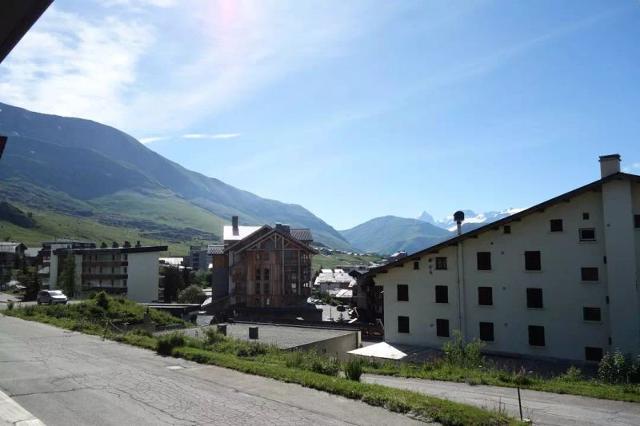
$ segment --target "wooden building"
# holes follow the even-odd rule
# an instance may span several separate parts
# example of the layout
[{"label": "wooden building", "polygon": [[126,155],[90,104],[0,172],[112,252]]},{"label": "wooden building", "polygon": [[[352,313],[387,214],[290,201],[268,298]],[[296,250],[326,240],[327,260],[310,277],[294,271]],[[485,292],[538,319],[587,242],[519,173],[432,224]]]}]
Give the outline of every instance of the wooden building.
[{"label": "wooden building", "polygon": [[[311,232],[307,229],[292,229],[286,225],[277,224],[273,227],[267,225],[259,226],[238,226],[238,218],[233,216],[232,225],[224,227],[224,246],[210,246],[209,251],[213,257],[214,281],[214,297],[223,298],[227,296],[230,306],[253,308],[283,308],[304,306],[312,290],[311,257],[317,252],[309,245],[312,241]],[[221,293],[226,286],[227,295]]]}]

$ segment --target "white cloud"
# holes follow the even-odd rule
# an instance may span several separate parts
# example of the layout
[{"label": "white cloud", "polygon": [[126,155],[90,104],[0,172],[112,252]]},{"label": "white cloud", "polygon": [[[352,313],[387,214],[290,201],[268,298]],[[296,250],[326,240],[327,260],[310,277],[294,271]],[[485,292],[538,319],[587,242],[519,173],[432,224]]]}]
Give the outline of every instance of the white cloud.
[{"label": "white cloud", "polygon": [[165,136],[153,136],[149,137],[143,137],[137,140],[143,144],[147,144],[158,141],[162,140],[166,140],[168,138]]},{"label": "white cloud", "polygon": [[182,135],[182,138],[187,139],[230,139],[239,137],[241,133],[224,133],[212,134],[192,133]]},{"label": "white cloud", "polygon": [[60,11],[53,5],[0,67],[0,100],[33,110],[63,115],[80,116],[116,125],[126,121],[128,113],[127,99],[132,93],[133,85],[136,81],[136,70],[143,54],[154,41],[153,29],[141,22],[108,16],[99,20],[88,19],[73,13]]}]

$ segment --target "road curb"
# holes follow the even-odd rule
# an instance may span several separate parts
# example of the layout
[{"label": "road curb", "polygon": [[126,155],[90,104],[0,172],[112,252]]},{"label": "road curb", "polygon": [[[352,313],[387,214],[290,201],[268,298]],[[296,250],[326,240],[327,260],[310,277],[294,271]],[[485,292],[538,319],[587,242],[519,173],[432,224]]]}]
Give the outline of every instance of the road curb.
[{"label": "road curb", "polygon": [[45,424],[21,406],[6,394],[0,391],[0,425],[31,426],[45,426]]}]

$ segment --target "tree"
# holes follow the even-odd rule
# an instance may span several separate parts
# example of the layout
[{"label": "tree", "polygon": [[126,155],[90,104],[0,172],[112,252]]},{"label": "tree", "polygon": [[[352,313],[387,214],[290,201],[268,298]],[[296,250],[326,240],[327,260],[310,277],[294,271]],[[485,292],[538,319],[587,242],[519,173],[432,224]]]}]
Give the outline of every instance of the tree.
[{"label": "tree", "polygon": [[23,300],[35,300],[39,291],[41,290],[41,283],[37,267],[35,267],[30,271],[22,275],[21,280],[22,283],[25,287]]},{"label": "tree", "polygon": [[178,302],[182,303],[201,304],[206,300],[206,296],[200,287],[194,284],[187,287],[179,293],[178,298]]},{"label": "tree", "polygon": [[164,281],[164,302],[169,303],[176,300],[180,291],[185,287],[184,281],[178,267],[170,266],[166,266],[163,271]]},{"label": "tree", "polygon": [[73,297],[75,294],[75,289],[76,285],[75,280],[75,256],[72,254],[70,254],[65,256],[62,266],[63,266],[62,271],[59,275],[60,286],[68,297]]}]

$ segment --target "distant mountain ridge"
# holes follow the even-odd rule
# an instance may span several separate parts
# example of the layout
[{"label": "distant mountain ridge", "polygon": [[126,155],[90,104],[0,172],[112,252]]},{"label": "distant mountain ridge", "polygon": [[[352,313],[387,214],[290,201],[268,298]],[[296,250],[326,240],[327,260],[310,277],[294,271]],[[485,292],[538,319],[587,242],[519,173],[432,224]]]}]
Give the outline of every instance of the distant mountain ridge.
[{"label": "distant mountain ridge", "polygon": [[[221,224],[229,221],[232,215],[238,215],[242,224],[286,223],[296,227],[307,227],[311,229],[315,240],[334,248],[351,249],[350,245],[336,230],[301,206],[263,198],[220,181],[189,170],[157,154],[129,135],[112,127],[88,120],[43,114],[0,103],[0,133],[10,137],[0,167],[0,196],[9,201],[37,208],[137,229],[163,229],[177,239],[182,229],[188,230],[185,235],[194,230],[204,236],[219,237]],[[164,234],[160,233],[156,237],[162,239]]]},{"label": "distant mountain ridge", "polygon": [[[425,211],[416,219],[393,216],[387,216],[375,218],[350,229],[340,231],[343,236],[357,249],[369,252],[374,252],[382,254],[390,254],[397,251],[415,252],[455,236],[456,226],[452,215],[439,220],[434,219],[432,215]],[[463,210],[465,217],[462,227],[462,232],[470,231],[518,212],[523,209],[507,209],[500,211],[494,211],[478,214],[471,210]]]},{"label": "distant mountain ridge", "polygon": [[390,254],[397,251],[413,252],[434,244],[447,238],[451,235],[449,231],[428,223],[415,219],[392,216],[386,216],[373,219],[348,230],[339,231],[353,247],[363,251],[384,254]]}]

